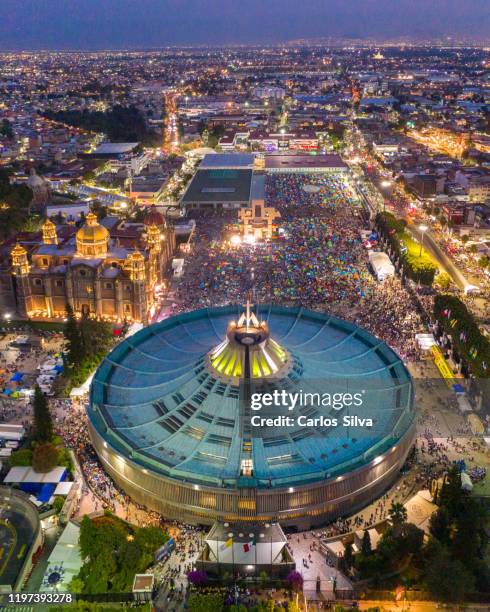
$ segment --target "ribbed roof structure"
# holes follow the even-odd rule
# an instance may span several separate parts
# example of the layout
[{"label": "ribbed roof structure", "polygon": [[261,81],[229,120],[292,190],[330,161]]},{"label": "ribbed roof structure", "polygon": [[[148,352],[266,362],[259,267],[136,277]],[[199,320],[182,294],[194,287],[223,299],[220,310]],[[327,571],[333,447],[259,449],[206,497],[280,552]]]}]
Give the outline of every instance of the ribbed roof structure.
[{"label": "ribbed roof structure", "polygon": [[[324,480],[366,464],[397,443],[414,423],[413,390],[411,377],[400,359],[387,345],[364,330],[333,316],[297,308],[261,305],[247,321],[240,306],[204,309],[175,316],[144,329],[123,341],[105,359],[94,377],[88,414],[92,426],[111,449],[145,469],[182,481],[236,488],[243,479],[243,463],[246,459],[254,471],[246,486],[273,487]],[[354,412],[374,419],[373,427],[357,434],[345,428],[294,427],[290,429],[250,428],[250,406],[246,396],[251,384],[263,384],[265,389],[286,389],[290,392],[365,392],[363,405]],[[307,405],[295,409],[295,415],[318,416],[318,409]],[[244,336],[235,334],[236,329],[252,328],[256,340],[241,342]],[[255,351],[257,355],[255,375],[251,359]],[[331,417],[340,417],[333,409]]]}]

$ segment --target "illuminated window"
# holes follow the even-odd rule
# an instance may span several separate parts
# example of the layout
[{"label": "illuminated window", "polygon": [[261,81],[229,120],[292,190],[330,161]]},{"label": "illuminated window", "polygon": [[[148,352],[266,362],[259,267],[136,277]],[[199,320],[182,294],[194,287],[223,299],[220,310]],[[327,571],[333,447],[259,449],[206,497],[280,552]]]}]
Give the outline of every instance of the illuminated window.
[{"label": "illuminated window", "polygon": [[245,476],[252,476],[253,474],[253,463],[252,459],[242,459],[241,464],[241,474]]}]

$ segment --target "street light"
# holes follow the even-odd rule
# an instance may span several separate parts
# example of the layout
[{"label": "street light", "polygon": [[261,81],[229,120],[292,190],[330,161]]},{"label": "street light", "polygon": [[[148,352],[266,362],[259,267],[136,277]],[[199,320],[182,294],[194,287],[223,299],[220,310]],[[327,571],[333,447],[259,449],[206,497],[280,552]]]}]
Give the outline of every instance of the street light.
[{"label": "street light", "polygon": [[420,225],[418,228],[422,235],[421,241],[420,244],[420,248],[419,257],[421,257],[425,233],[428,229],[429,228],[425,225]]}]

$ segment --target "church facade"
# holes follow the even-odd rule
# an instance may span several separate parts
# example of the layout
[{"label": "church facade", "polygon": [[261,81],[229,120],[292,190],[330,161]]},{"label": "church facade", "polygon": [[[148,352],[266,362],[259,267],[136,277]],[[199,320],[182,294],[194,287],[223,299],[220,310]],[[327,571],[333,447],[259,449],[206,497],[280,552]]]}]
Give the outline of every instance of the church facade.
[{"label": "church facade", "polygon": [[155,210],[151,210],[143,223],[126,222],[110,216],[100,223],[91,211],[87,216],[85,225],[76,231],[73,226],[56,226],[50,219],[46,220],[42,228],[42,236],[36,240],[20,238],[10,250],[10,256],[0,273],[0,305],[4,310],[13,309],[22,317],[36,319],[50,319],[65,318],[66,303],[71,305],[76,315],[85,313],[100,319],[147,323],[157,306],[156,302],[158,294],[165,284],[165,273],[175,248],[175,237],[173,228],[168,227],[164,218]]}]

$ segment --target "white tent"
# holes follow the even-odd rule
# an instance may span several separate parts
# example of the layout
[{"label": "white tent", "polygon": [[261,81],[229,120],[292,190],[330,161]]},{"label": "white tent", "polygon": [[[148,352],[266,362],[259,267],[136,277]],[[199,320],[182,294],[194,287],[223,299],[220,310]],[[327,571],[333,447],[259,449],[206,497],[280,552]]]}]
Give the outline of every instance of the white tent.
[{"label": "white tent", "polygon": [[473,488],[473,484],[470,477],[466,472],[462,472],[461,475],[461,488],[466,491],[470,492]]},{"label": "white tent", "polygon": [[436,344],[433,334],[420,333],[415,335],[415,337],[417,344],[421,350],[430,350],[432,346]]},{"label": "white tent", "polygon": [[394,276],[395,272],[395,268],[387,254],[383,252],[377,251],[370,251],[369,254],[369,262],[378,281],[382,281],[389,277]]},{"label": "white tent", "polygon": [[95,372],[91,374],[81,386],[74,388],[70,391],[70,398],[78,397],[82,397],[88,393],[90,389],[90,385],[92,381]]}]

